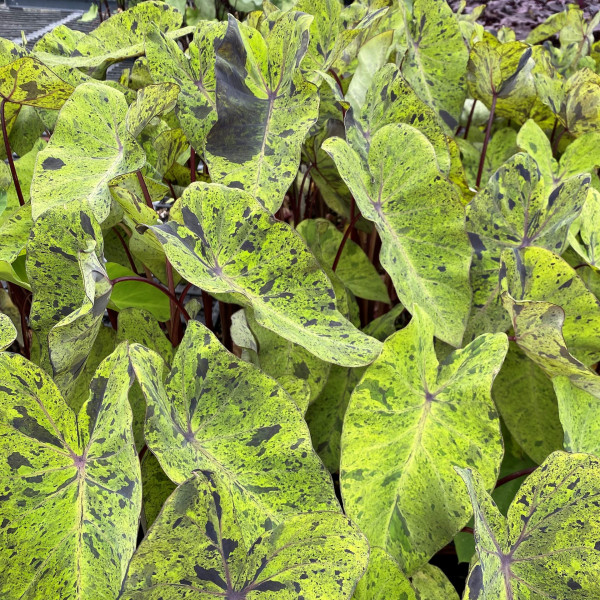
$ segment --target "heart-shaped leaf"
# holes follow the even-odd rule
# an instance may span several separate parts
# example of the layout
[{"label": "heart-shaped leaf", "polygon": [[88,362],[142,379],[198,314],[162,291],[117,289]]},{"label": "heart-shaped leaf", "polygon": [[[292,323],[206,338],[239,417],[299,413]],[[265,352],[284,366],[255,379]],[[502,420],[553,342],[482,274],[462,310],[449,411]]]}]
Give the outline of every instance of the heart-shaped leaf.
[{"label": "heart-shaped leaf", "polygon": [[44,372],[18,355],[0,354],[1,387],[0,392],[0,485],[2,501],[0,507],[2,542],[0,549],[0,564],[3,574],[0,589],[4,598],[60,598],[66,600],[83,600],[89,598],[114,598],[118,595],[127,566],[135,548],[141,502],[140,473],[131,430],[131,414],[127,400],[130,379],[126,345],[122,345],[100,365],[91,384],[89,398],[77,417],[66,404],[58,389]]},{"label": "heart-shaped leaf", "polygon": [[356,526],[340,513],[320,512],[292,516],[271,531],[263,531],[254,539],[245,535],[235,495],[212,472],[196,472],[190,480],[178,487],[165,504],[161,513],[133,558],[123,588],[123,600],[148,597],[158,588],[163,600],[196,599],[214,596],[240,600],[244,598],[294,600],[301,598],[325,598],[333,600],[347,600],[366,567],[368,555],[367,542]]},{"label": "heart-shaped leaf", "polygon": [[442,570],[431,564],[427,564],[413,575],[410,580],[415,591],[417,600],[453,600],[459,600],[459,596],[454,587]]},{"label": "heart-shaped leaf", "polygon": [[471,292],[468,281],[471,252],[465,230],[465,215],[456,188],[443,177],[438,169],[434,148],[424,135],[411,126],[399,124],[382,127],[372,138],[368,156],[368,165],[362,162],[358,154],[342,138],[330,138],[322,146],[333,158],[342,177],[350,189],[363,216],[374,222],[382,240],[380,259],[382,265],[390,275],[402,304],[412,313],[420,305],[431,317],[436,326],[436,336],[450,344],[459,346],[463,335],[471,299]]},{"label": "heart-shaped leaf", "polygon": [[467,207],[467,229],[474,252],[471,280],[473,288],[473,309],[467,329],[467,339],[471,339],[486,331],[503,331],[509,326],[500,302],[498,274],[501,252],[506,249],[518,249],[536,245],[560,254],[565,248],[569,227],[585,203],[590,180],[588,175],[573,176],[550,190],[540,178],[540,172],[534,160],[528,154],[520,153],[510,158],[490,179],[485,188],[477,194]]},{"label": "heart-shaped leaf", "polygon": [[[461,32],[458,20],[447,3],[434,0],[415,0],[412,4],[412,20],[406,19],[405,28],[407,43],[406,54],[402,57],[401,68],[404,76],[419,96],[430,105],[450,132],[456,129],[466,95],[466,82],[465,71],[469,56],[468,50]],[[404,14],[409,15],[406,8]]]},{"label": "heart-shaped leaf", "polygon": [[9,102],[49,109],[59,110],[72,93],[74,89],[71,85],[62,80],[47,67],[36,59],[31,57],[22,57],[0,68],[0,96]]},{"label": "heart-shaped leaf", "polygon": [[162,379],[162,358],[139,345],[132,346],[131,354],[135,372],[147,402],[145,436],[149,447],[157,457],[166,474],[177,484],[189,478],[194,470],[208,468],[219,472],[231,482],[233,495],[238,499],[237,508],[246,530],[255,532],[261,522],[279,523],[289,514],[313,510],[337,509],[337,504],[327,472],[312,450],[309,433],[301,414],[292,400],[276,382],[252,366],[231,355],[206,328],[196,322],[190,322],[174,360],[171,372],[164,385]]},{"label": "heart-shaped leaf", "polygon": [[155,117],[161,114],[170,112],[175,107],[179,92],[179,87],[175,84],[166,82],[154,85],[147,86],[138,91],[136,101],[130,105],[125,119],[127,129],[133,137],[137,137],[151,120]]},{"label": "heart-shaped leaf", "polygon": [[302,346],[323,360],[347,366],[356,366],[370,363],[381,349],[379,343],[358,331],[336,310],[334,293],[329,281],[300,237],[286,224],[274,220],[266,210],[247,193],[214,184],[195,183],[188,187],[181,199],[179,209],[182,223],[174,221],[150,227],[163,245],[168,258],[178,272],[189,281],[209,292],[235,294],[241,303],[251,306],[258,324]]},{"label": "heart-shaped leaf", "polygon": [[38,154],[35,173],[31,186],[33,218],[37,219],[42,213],[53,207],[67,202],[75,204],[78,209],[89,207],[100,224],[106,219],[110,211],[111,198],[108,183],[113,177],[142,168],[146,162],[144,152],[127,130],[125,119],[128,107],[123,94],[99,83],[89,82],[78,86],[62,109],[53,135],[46,148]]},{"label": "heart-shaped leaf", "polygon": [[352,395],[345,419],[342,438],[341,485],[345,509],[366,534],[371,544],[384,548],[400,563],[405,573],[411,574],[424,564],[456,534],[469,518],[469,502],[452,467],[457,464],[476,465],[485,473],[486,485],[490,488],[496,480],[502,456],[499,420],[491,396],[492,383],[507,352],[508,344],[505,334],[487,334],[478,338],[464,349],[454,351],[439,365],[433,346],[434,327],[426,314],[417,308],[409,325],[386,340],[382,354],[366,371]]},{"label": "heart-shaped leaf", "polygon": [[225,35],[226,25],[220,22],[206,22],[200,22],[194,33],[194,37],[189,47],[189,56],[185,55],[175,41],[156,31],[152,32],[147,36],[146,47],[149,68],[155,81],[168,81],[178,85],[181,90],[175,110],[182,128],[193,147],[200,152],[203,150],[208,133],[217,119],[215,92],[216,87],[215,72],[215,47]]},{"label": "heart-shaped leaf", "polygon": [[591,455],[554,452],[522,485],[509,509],[507,517],[502,515],[488,493],[480,475],[468,468],[457,468],[469,491],[475,515],[475,538],[479,561],[472,569],[469,577],[467,597],[476,600],[488,600],[528,598],[594,598],[600,594],[600,563],[598,559],[598,533],[600,526],[600,509],[596,499],[600,492],[600,461]]},{"label": "heart-shaped leaf", "polygon": [[230,15],[226,35],[217,50],[216,69],[216,98],[218,119],[209,134],[206,147],[206,156],[212,181],[245,190],[261,201],[269,211],[274,212],[281,206],[285,193],[296,176],[300,160],[301,146],[310,128],[317,121],[319,101],[315,86],[304,79],[299,65],[307,50],[312,16],[292,11],[281,13],[265,39],[258,31],[240,23]]}]

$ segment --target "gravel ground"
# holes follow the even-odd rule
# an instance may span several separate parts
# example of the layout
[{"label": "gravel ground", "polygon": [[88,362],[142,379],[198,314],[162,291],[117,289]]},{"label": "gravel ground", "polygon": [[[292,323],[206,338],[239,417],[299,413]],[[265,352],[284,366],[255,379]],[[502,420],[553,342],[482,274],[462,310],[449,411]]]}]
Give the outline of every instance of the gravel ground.
[{"label": "gravel ground", "polygon": [[[475,1],[467,0],[467,12],[471,12],[474,7],[481,4],[487,4],[480,21],[489,28],[496,31],[503,26],[511,27],[516,31],[517,39],[524,39],[531,30],[553,14],[561,11],[569,2],[565,0],[486,0]],[[600,2],[591,0],[571,0],[571,3],[579,4],[584,10],[588,17],[600,11]],[[449,3],[453,9],[457,8],[460,0],[450,0]]]}]

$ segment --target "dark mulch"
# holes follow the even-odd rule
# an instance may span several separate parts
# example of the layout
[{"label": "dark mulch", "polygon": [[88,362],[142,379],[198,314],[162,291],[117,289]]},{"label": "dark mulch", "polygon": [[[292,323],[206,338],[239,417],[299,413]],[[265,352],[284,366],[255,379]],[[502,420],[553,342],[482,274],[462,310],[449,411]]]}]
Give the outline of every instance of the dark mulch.
[{"label": "dark mulch", "polygon": [[[531,30],[553,14],[562,11],[567,4],[579,4],[589,18],[600,10],[600,1],[588,0],[572,0],[568,2],[564,0],[486,0],[475,1],[467,0],[467,12],[471,12],[474,6],[486,3],[486,7],[480,21],[488,28],[495,31],[504,26],[510,27],[516,31],[517,39],[524,39]],[[449,3],[453,9],[457,8],[460,0],[450,0]]]}]

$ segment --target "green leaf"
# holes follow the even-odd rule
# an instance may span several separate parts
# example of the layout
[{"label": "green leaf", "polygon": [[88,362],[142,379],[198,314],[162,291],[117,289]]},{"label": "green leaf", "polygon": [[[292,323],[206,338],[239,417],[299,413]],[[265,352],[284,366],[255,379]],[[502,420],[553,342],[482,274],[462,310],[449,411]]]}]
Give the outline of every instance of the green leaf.
[{"label": "green leaf", "polygon": [[190,480],[178,487],[167,501],[160,515],[133,558],[123,588],[123,600],[155,597],[155,589],[164,600],[195,599],[217,596],[228,598],[245,598],[295,600],[299,598],[325,598],[333,600],[346,600],[367,566],[368,545],[358,528],[341,514],[324,512],[295,515],[270,531],[263,530],[258,538],[249,538],[245,535],[236,495],[211,472],[196,472]]},{"label": "green leaf", "polygon": [[142,524],[145,531],[152,525],[158,516],[166,500],[177,487],[165,474],[155,456],[150,452],[146,452],[141,461],[141,466],[143,506]]},{"label": "green leaf", "polygon": [[599,494],[600,461],[591,455],[555,452],[526,480],[509,509],[508,516],[504,517],[486,491],[482,478],[478,473],[466,468],[457,468],[468,489],[475,515],[475,538],[480,561],[472,569],[469,577],[467,597],[476,600],[507,600],[511,598],[594,598],[600,594],[600,564],[597,559],[598,530],[600,526],[600,511],[594,498]]},{"label": "green leaf", "polygon": [[358,584],[352,600],[388,600],[392,597],[396,600],[416,600],[415,593],[409,581],[402,572],[397,562],[382,549],[376,547],[371,549],[367,571]]},{"label": "green leaf", "polygon": [[183,18],[181,14],[164,2],[150,1],[140,3],[128,10],[116,14],[102,23],[90,33],[79,39],[70,56],[62,56],[51,54],[44,50],[35,52],[35,56],[52,68],[55,64],[84,69],[94,78],[104,79],[108,66],[117,62],[144,54],[144,37],[156,27],[163,32],[169,32],[174,37],[182,34],[185,30],[174,31],[180,26]]},{"label": "green leaf", "polygon": [[111,200],[108,184],[113,177],[144,167],[145,154],[126,128],[125,119],[128,107],[124,95],[99,83],[90,82],[79,85],[62,109],[53,135],[46,148],[38,153],[35,174],[31,185],[32,209],[34,220],[50,208],[61,205],[66,201],[82,209],[89,208],[100,224],[109,216]]},{"label": "green leaf", "polygon": [[[46,147],[46,143],[42,140],[37,140],[32,149],[23,156],[14,161],[15,166],[21,187],[22,194],[27,204],[30,197],[30,187],[32,179],[37,155],[39,151]],[[11,177],[11,184],[8,189],[7,198],[7,209],[17,209],[19,206],[19,200]],[[3,221],[10,213],[7,211],[1,218]]]},{"label": "green leaf", "polygon": [[[156,318],[159,322],[165,322],[169,320],[170,316],[170,302],[168,297],[159,290],[141,281],[126,281],[116,284],[110,298],[110,307],[119,311],[129,308],[141,308],[146,310]],[[104,265],[108,276],[112,280],[120,277],[129,276],[138,276],[128,268],[118,264],[109,262]]]},{"label": "green leaf", "polygon": [[178,85],[166,82],[147,86],[139,90],[135,102],[129,106],[125,120],[127,129],[133,137],[137,137],[153,118],[161,114],[170,112],[174,108],[180,91]]},{"label": "green leaf", "polygon": [[515,251],[505,251],[502,255],[500,282],[515,300],[522,301],[547,302],[561,307],[565,313],[562,332],[570,353],[587,366],[600,360],[600,303],[586,287],[575,271],[560,257],[542,248],[533,247]]},{"label": "green leaf", "polygon": [[416,306],[424,307],[436,326],[436,336],[455,347],[460,345],[469,311],[471,292],[468,281],[471,252],[465,230],[465,216],[456,188],[442,177],[437,167],[434,148],[421,132],[405,124],[383,126],[372,138],[368,158],[368,166],[362,162],[358,154],[341,138],[331,138],[324,143],[324,149],[331,155],[354,197],[364,217],[374,222],[382,240],[380,262],[390,275],[402,304],[413,314]]},{"label": "green leaf", "polygon": [[209,469],[217,471],[230,481],[244,529],[253,532],[266,520],[277,524],[291,514],[313,510],[337,509],[337,503],[328,474],[312,450],[308,429],[293,401],[276,382],[252,366],[231,355],[206,328],[196,322],[190,322],[174,360],[171,372],[164,385],[160,375],[162,358],[139,345],[132,346],[132,359],[137,378],[147,401],[145,436],[148,445],[171,480],[178,484],[188,479],[196,469]]},{"label": "green leaf", "polygon": [[[390,300],[386,287],[381,277],[367,256],[359,245],[348,239],[345,244],[335,272],[342,282],[357,297],[389,304]],[[306,219],[298,224],[297,230],[318,259],[325,264],[332,266],[343,237],[342,233],[329,221],[325,219]]]},{"label": "green leaf", "polygon": [[379,343],[356,330],[335,308],[335,295],[329,281],[300,237],[286,224],[274,220],[262,206],[247,193],[219,185],[196,183],[188,187],[180,201],[181,224],[174,221],[152,227],[174,268],[185,278],[207,292],[235,294],[240,303],[252,307],[256,320],[260,325],[305,348],[323,360],[346,366],[364,365],[372,361],[380,350]]},{"label": "green leaf", "polygon": [[2,214],[0,221],[0,239],[2,239],[2,244],[0,247],[0,260],[8,264],[12,264],[18,257],[26,246],[27,242],[33,223],[31,216],[31,204],[27,203],[7,213]]},{"label": "green leaf", "polygon": [[193,147],[200,152],[203,150],[208,133],[217,119],[215,92],[216,87],[215,72],[215,45],[225,36],[226,24],[218,22],[200,22],[194,33],[194,37],[189,47],[189,56],[185,55],[175,41],[156,31],[151,32],[147,37],[146,48],[149,68],[155,81],[168,81],[178,85],[181,90],[175,110],[182,128]]},{"label": "green leaf", "polygon": [[130,379],[126,345],[122,345],[100,365],[91,384],[89,398],[77,417],[66,404],[59,391],[47,375],[19,355],[0,354],[1,387],[0,395],[0,488],[4,502],[0,505],[1,529],[3,542],[0,548],[0,564],[3,574],[0,590],[4,598],[60,598],[64,600],[94,598],[111,599],[117,596],[130,559],[135,549],[141,500],[140,472],[131,432],[131,415],[127,400]]},{"label": "green leaf", "polygon": [[102,263],[102,239],[99,227],[87,213],[79,211],[69,204],[48,211],[35,222],[27,248],[27,274],[31,281],[34,296],[30,316],[30,324],[36,335],[39,343],[40,365],[53,376],[57,385],[66,396],[85,363],[101,324],[104,312],[109,300],[111,287]]},{"label": "green leaf", "polygon": [[467,207],[467,229],[474,252],[471,280],[473,288],[473,309],[467,329],[466,339],[472,339],[483,332],[505,330],[509,324],[500,304],[498,276],[500,256],[503,250],[539,246],[560,254],[565,248],[569,226],[579,213],[586,199],[590,178],[586,174],[572,177],[553,188],[547,188],[540,178],[540,171],[536,163],[528,154],[520,153],[510,158],[490,179],[486,186],[478,193]]},{"label": "green leaf", "polygon": [[561,424],[564,431],[564,449],[571,453],[581,452],[598,455],[600,454],[600,445],[597,432],[600,425],[599,408],[600,404],[599,398],[572,384],[567,377],[557,377],[552,380],[557,398]]},{"label": "green leaf", "polygon": [[274,23],[266,39],[257,31],[239,23],[230,15],[226,35],[217,50],[216,75],[217,83],[216,96],[218,120],[209,133],[206,148],[206,156],[212,181],[245,190],[258,199],[269,211],[274,212],[281,206],[285,193],[296,176],[300,161],[301,146],[310,128],[317,121],[319,101],[315,86],[304,79],[299,66],[308,46],[309,32],[312,16],[292,11],[283,13]]},{"label": "green leaf", "polygon": [[562,428],[560,424],[556,399],[551,381],[541,369],[515,344],[511,343],[504,363],[494,382],[492,393],[496,405],[509,431],[524,451],[538,464],[544,461],[549,454],[562,447]]},{"label": "green leaf", "polygon": [[[256,360],[254,364],[277,381],[294,400],[302,412],[306,411],[308,404],[316,398],[325,386],[331,367],[330,363],[321,360],[299,345],[295,344],[260,326],[256,321],[250,308],[240,312],[244,320],[238,324],[246,327],[248,333],[253,339],[255,347]],[[234,339],[239,347],[249,348],[245,346]]]},{"label": "green leaf", "polygon": [[459,600],[459,597],[455,589],[441,569],[428,563],[411,577],[411,582],[416,594],[416,600]]},{"label": "green leaf", "polygon": [[597,237],[600,230],[600,193],[594,188],[590,188],[588,194],[587,198],[579,217],[573,224],[569,232],[569,242],[571,246],[586,263],[596,269],[600,268],[600,238]]},{"label": "green leaf", "polygon": [[0,68],[0,96],[8,102],[50,109],[60,109],[74,89],[71,85],[62,80],[47,67],[36,59],[31,57],[22,57]]},{"label": "green leaf", "polygon": [[418,307],[409,326],[386,339],[382,354],[367,370],[352,395],[345,419],[342,438],[341,485],[345,509],[350,517],[355,519],[372,544],[384,548],[399,562],[404,572],[410,575],[423,565],[465,525],[469,517],[469,502],[452,467],[457,464],[476,465],[485,473],[486,485],[490,488],[496,480],[503,452],[498,416],[491,398],[492,381],[500,368],[508,347],[505,334],[487,334],[478,338],[464,349],[455,351],[439,365],[433,346],[434,326],[422,310]]},{"label": "green leaf", "polygon": [[466,82],[465,71],[469,56],[468,50],[461,33],[458,20],[446,2],[435,0],[414,0],[412,8],[412,22],[406,22],[405,29],[407,41],[407,51],[403,57],[401,66],[403,75],[419,96],[430,105],[450,132],[456,129],[466,95]]},{"label": "green leaf", "polygon": [[0,313],[0,352],[11,346],[17,337],[17,330],[13,324],[9,316],[3,313]]}]

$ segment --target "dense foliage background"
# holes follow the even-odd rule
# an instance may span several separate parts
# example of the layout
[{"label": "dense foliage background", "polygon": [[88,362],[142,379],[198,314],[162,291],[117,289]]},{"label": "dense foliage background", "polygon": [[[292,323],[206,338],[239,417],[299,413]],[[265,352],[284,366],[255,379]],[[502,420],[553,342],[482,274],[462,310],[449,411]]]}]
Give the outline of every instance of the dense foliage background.
[{"label": "dense foliage background", "polygon": [[[457,599],[461,570],[442,558],[452,552],[469,567],[465,600],[595,599],[600,597],[600,344],[600,47],[593,37],[600,15],[589,19],[576,4],[554,15],[519,42],[508,27],[492,33],[477,22],[482,10],[453,12],[445,0],[364,0],[345,6],[337,0],[301,0],[291,7],[266,4],[257,12],[199,16],[162,2],[144,2],[109,18],[87,36],[62,25],[42,37],[31,50],[0,38],[0,108],[4,161],[0,162],[0,362],[0,596],[7,599],[36,599],[417,600]],[[105,80],[110,65],[135,58],[118,82]]]}]

